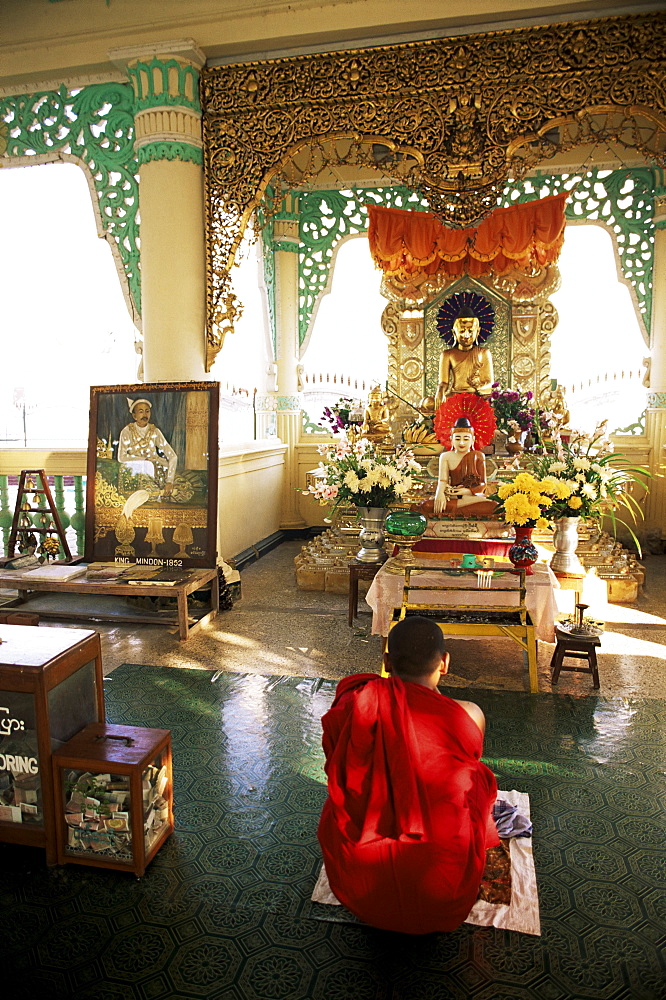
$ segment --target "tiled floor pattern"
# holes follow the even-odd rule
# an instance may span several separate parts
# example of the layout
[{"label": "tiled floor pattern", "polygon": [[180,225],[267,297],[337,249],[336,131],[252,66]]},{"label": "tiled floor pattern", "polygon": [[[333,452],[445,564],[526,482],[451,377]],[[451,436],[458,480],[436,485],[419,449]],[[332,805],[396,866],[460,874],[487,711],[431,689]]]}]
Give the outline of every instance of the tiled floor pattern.
[{"label": "tiled floor pattern", "polygon": [[663,791],[664,761],[660,738],[666,716],[665,702],[474,690],[459,694],[477,699],[488,716],[486,758],[503,788],[529,791],[535,828],[534,847],[544,936],[538,938],[465,925],[453,934],[413,938],[372,930],[308,901],[320,864],[316,835],[317,818],[325,795],[319,721],[335,690],[332,680],[226,673],[211,684],[211,671],[130,665],[120,666],[106,682],[109,720],[166,728],[173,732],[177,830],[140,881],[126,874],[74,866],[46,870],[41,852],[0,844],[0,984],[10,1000],[500,1000],[659,1000],[666,997],[663,963],[666,904],[666,856],[659,793]]}]

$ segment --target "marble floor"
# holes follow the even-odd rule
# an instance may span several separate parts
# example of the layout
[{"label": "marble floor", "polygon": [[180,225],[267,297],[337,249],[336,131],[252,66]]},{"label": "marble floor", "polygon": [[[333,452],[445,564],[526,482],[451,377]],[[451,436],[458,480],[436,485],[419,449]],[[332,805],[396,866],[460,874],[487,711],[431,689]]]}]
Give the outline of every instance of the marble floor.
[{"label": "marble floor", "polygon": [[0,843],[0,933],[3,961],[0,983],[4,1000],[432,1000],[665,1000],[664,939],[666,873],[659,797],[664,785],[660,734],[666,721],[666,702],[653,699],[616,699],[462,689],[462,697],[476,697],[488,718],[484,757],[501,787],[529,793],[542,936],[466,924],[451,933],[414,936],[389,933],[362,925],[344,909],[310,902],[321,863],[316,826],[326,794],[320,719],[333,699],[335,681],[274,675],[192,670],[127,663],[105,679],[106,710],[109,721],[169,728],[173,738],[175,831],[139,880],[126,872],[70,864],[48,868],[39,850]]},{"label": "marble floor", "polygon": [[[169,628],[152,624],[133,625],[94,621],[95,603],[88,606],[90,624],[102,634],[104,673],[109,674],[121,663],[212,669],[235,672],[336,679],[353,672],[378,670],[381,659],[381,638],[371,635],[371,612],[363,599],[359,600],[360,615],[351,629],[347,623],[347,596],[297,590],[292,562],[302,543],[292,540],[281,545],[242,571],[242,597],[235,605],[183,644]],[[602,697],[666,698],[666,556],[646,556],[647,580],[637,601],[628,605],[608,605],[592,587],[588,614],[607,622],[599,653],[600,691]],[[526,668],[521,654],[509,639],[449,640],[452,664],[444,686],[515,691],[527,691]],[[583,696],[594,695],[589,674],[562,673],[556,688],[551,687],[549,666],[554,646],[541,641],[538,658],[540,691]],[[60,608],[66,600],[81,610],[81,599],[72,595],[37,595],[28,605],[33,610]],[[572,611],[573,591],[561,591],[557,599],[563,613]],[[105,598],[113,606],[120,606],[120,599]],[[81,628],[81,622],[60,622]]]},{"label": "marble floor", "polygon": [[[107,720],[171,730],[173,740],[176,830],[140,880],[122,872],[71,865],[46,867],[41,850],[0,843],[0,933],[5,961],[0,981],[11,1000],[377,1000],[666,1000],[663,959],[665,878],[660,796],[663,792],[663,732],[666,707],[666,556],[648,557],[645,592],[629,607],[591,601],[590,613],[607,622],[599,658],[601,691],[594,692],[589,675],[566,673],[553,690],[548,668],[553,646],[539,643],[539,695],[527,694],[526,668],[509,640],[449,642],[454,667],[445,682],[462,698],[477,699],[488,719],[484,758],[503,787],[530,794],[542,937],[465,924],[454,933],[413,938],[374,930],[309,901],[321,862],[315,831],[325,793],[320,720],[333,698],[335,680],[350,672],[379,669],[382,640],[370,634],[369,608],[348,628],[346,596],[298,591],[292,564],[300,543],[288,542],[242,570],[242,599],[184,644],[169,627],[96,621],[92,603],[87,624],[102,633]],[[41,595],[28,606],[43,611],[66,606],[62,595]],[[45,623],[81,628],[81,621],[47,619]],[[68,594],[69,610],[86,611],[79,598]],[[572,592],[561,592],[562,610],[570,610]]]}]

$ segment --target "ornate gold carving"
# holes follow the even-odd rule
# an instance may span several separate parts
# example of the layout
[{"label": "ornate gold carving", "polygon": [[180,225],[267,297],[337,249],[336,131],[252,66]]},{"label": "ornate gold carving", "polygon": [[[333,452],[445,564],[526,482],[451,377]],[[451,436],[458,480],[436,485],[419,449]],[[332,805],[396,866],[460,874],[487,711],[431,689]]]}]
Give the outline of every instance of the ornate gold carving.
[{"label": "ornate gold carving", "polygon": [[388,339],[388,388],[393,392],[399,392],[401,353],[399,332],[400,312],[399,305],[390,301],[383,311],[381,319],[381,326]]},{"label": "ornate gold carving", "polygon": [[405,346],[412,350],[420,344],[424,335],[424,327],[423,318],[410,318],[401,318],[399,324],[400,334],[402,342]]},{"label": "ornate gold carving", "polygon": [[523,306],[521,307],[514,307],[512,319],[513,319],[513,333],[514,341],[517,341],[520,346],[527,347],[534,338],[537,328],[538,309],[534,306]]},{"label": "ornate gold carving", "polygon": [[[555,155],[581,145],[606,148],[608,144],[637,150],[659,165],[665,165],[666,101],[664,84],[665,17],[656,12],[639,15],[504,31],[410,44],[215,67],[202,71],[207,227],[209,362],[221,345],[225,329],[232,327],[237,305],[231,292],[229,273],[243,233],[267,186],[284,180],[305,187],[331,164],[362,167],[420,190],[449,226],[474,225],[493,208],[509,177],[518,178]],[[299,156],[298,171],[290,167]]]},{"label": "ornate gold carving", "polygon": [[556,309],[550,301],[545,301],[541,306],[539,320],[539,342],[538,367],[535,396],[538,402],[550,387],[550,348],[551,336],[558,322],[558,315]]},{"label": "ornate gold carving", "polygon": [[525,354],[519,354],[514,357],[512,364],[512,371],[515,379],[522,383],[533,375],[535,370],[535,363],[532,356]]},{"label": "ornate gold carving", "polygon": [[422,377],[423,373],[423,363],[419,359],[409,358],[401,364],[401,370],[402,376],[410,382],[413,382]]}]

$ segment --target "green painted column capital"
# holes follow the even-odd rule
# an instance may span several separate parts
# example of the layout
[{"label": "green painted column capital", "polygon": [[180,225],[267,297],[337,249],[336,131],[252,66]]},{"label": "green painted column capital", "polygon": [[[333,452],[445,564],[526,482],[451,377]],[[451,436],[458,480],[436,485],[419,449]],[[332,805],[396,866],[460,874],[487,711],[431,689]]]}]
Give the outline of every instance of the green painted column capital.
[{"label": "green painted column capital", "polygon": [[191,162],[203,166],[202,144],[201,109],[199,98],[199,72],[205,61],[204,53],[190,40],[167,43],[168,52],[159,46],[148,47],[140,46],[113,50],[110,54],[113,62],[126,71],[134,92],[135,148],[139,165],[159,160]]}]

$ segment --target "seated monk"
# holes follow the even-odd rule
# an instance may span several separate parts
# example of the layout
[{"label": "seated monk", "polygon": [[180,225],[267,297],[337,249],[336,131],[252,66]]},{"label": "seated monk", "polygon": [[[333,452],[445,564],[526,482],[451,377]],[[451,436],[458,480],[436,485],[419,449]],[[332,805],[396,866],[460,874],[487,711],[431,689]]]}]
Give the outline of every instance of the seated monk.
[{"label": "seated monk", "polygon": [[437,685],[449,662],[440,628],[430,619],[413,615],[398,623],[390,632],[384,662],[390,678],[367,673],[346,676],[338,685],[333,705],[322,719],[329,796],[323,808],[318,834],[330,886],[339,901],[363,921],[377,928],[412,934],[454,930],[465,920],[476,900],[485,865],[485,850],[499,843],[492,812],[497,790],[494,774],[481,762],[485,721],[482,710],[474,703],[450,699],[439,692]]},{"label": "seated monk", "polygon": [[451,450],[442,453],[439,460],[438,482],[434,500],[425,501],[419,505],[419,510],[429,516],[435,515],[454,516],[458,514],[468,517],[487,517],[493,514],[496,508],[496,503],[485,496],[484,489],[486,483],[485,460],[483,453],[474,449],[474,429],[468,418],[462,417],[456,421],[451,434]]}]

